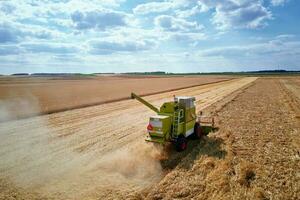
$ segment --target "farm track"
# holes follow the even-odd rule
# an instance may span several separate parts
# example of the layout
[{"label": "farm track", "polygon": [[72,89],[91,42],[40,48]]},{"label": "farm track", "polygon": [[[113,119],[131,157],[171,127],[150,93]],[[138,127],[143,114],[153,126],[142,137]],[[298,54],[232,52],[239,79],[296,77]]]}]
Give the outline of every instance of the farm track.
[{"label": "farm track", "polygon": [[[49,115],[39,116],[0,124],[0,158],[2,162],[0,166],[0,177],[9,180],[18,186],[37,193],[40,197],[55,198],[67,198],[78,199],[86,197],[95,197],[112,193],[121,197],[125,194],[137,192],[160,180],[164,173],[158,161],[152,155],[158,153],[144,143],[145,129],[149,116],[155,113],[132,99],[116,102],[62,112]],[[241,88],[253,82],[257,78],[242,78],[219,83],[215,83],[144,97],[158,107],[164,102],[172,99],[174,95],[195,96],[197,100],[197,110],[202,110]]]}]

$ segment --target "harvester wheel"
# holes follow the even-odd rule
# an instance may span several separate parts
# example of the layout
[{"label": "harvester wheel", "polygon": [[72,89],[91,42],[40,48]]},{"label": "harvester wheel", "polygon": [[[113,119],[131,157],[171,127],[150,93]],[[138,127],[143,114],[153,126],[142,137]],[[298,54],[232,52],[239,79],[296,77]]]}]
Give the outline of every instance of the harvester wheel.
[{"label": "harvester wheel", "polygon": [[194,133],[192,134],[192,138],[196,139],[200,139],[203,135],[200,124],[199,122],[196,122],[194,126]]},{"label": "harvester wheel", "polygon": [[187,139],[183,136],[179,136],[175,142],[175,147],[176,151],[180,152],[185,150],[187,147]]}]

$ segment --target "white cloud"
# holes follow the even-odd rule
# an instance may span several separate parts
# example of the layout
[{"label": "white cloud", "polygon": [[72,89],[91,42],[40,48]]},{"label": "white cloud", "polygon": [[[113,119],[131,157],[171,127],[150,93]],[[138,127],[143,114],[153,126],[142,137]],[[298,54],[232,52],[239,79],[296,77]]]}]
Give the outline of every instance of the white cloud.
[{"label": "white cloud", "polygon": [[260,1],[252,1],[246,0],[239,2],[227,1],[223,1],[223,3],[218,3],[215,8],[215,12],[212,21],[219,29],[230,29],[245,28],[252,29],[262,27],[266,25],[266,20],[272,19],[272,15],[270,11],[262,5]]},{"label": "white cloud", "polygon": [[172,9],[181,8],[185,8],[189,6],[194,1],[184,0],[167,0],[165,1],[157,2],[153,2],[142,4],[137,5],[133,10],[134,13],[144,15],[152,13],[160,13],[168,11]]},{"label": "white cloud", "polygon": [[0,25],[0,43],[3,43],[16,42],[18,38],[17,37],[17,36],[13,30],[12,30],[8,27],[6,27],[2,25]]},{"label": "white cloud", "polygon": [[199,42],[207,39],[207,36],[203,33],[187,33],[177,32],[175,33],[171,33],[168,38],[170,40],[176,41],[177,43],[181,43],[183,45],[196,46],[200,43]]},{"label": "white cloud", "polygon": [[80,30],[84,29],[88,29],[97,28],[101,30],[105,30],[107,28],[111,28],[115,27],[124,26],[127,24],[126,14],[119,12],[112,11],[108,10],[93,10],[95,11],[91,11],[85,12],[77,11],[71,14],[71,16],[72,20],[75,25],[76,28]]},{"label": "white cloud", "polygon": [[1,45],[0,48],[0,56],[13,55],[14,55],[18,54],[22,52],[20,48],[18,46],[14,45]]},{"label": "white cloud", "polygon": [[276,39],[285,40],[287,40],[295,38],[296,36],[292,34],[284,34],[276,36]]},{"label": "white cloud", "polygon": [[271,40],[269,41],[264,43],[260,43],[245,45],[240,45],[212,48],[200,51],[199,55],[206,57],[223,57],[228,58],[239,59],[247,57],[261,57],[265,58],[267,56],[271,59],[273,59],[278,56],[280,56],[278,57],[283,56],[282,58],[287,55],[300,55],[300,42],[296,41],[292,41],[286,42],[282,40]]},{"label": "white cloud", "polygon": [[193,16],[194,16],[200,13],[206,12],[210,9],[204,4],[198,4],[194,6],[194,7],[182,10],[179,10],[181,9],[175,11],[176,16],[177,16],[181,18],[187,18]]},{"label": "white cloud", "polygon": [[[32,71],[42,69],[71,70],[110,71],[151,70],[184,71],[188,69],[192,71],[207,71],[219,69],[218,67],[237,67],[241,65],[250,65],[255,62],[265,64],[269,66],[274,63],[288,63],[298,66],[300,54],[298,36],[289,33],[271,38],[268,42],[258,43],[267,39],[253,40],[251,33],[247,33],[251,37],[236,29],[253,29],[265,26],[273,18],[274,6],[284,5],[288,0],[164,0],[135,5],[129,4],[124,0],[89,0],[85,1],[75,0],[34,1],[30,0],[11,0],[9,1],[0,1],[0,61],[1,71],[5,65],[8,71],[13,69],[20,70],[25,68]],[[204,29],[202,24],[210,23],[226,34],[222,34],[209,25]],[[234,41],[243,41],[255,44],[247,45],[240,44]],[[199,49],[204,49],[210,46],[215,47],[198,52]],[[62,66],[73,66],[67,69],[60,68]],[[280,16],[277,10],[274,16]],[[223,48],[218,45],[229,45]],[[120,69],[121,64],[125,69]],[[234,36],[228,35],[233,32]],[[265,60],[270,60],[269,64]]]},{"label": "white cloud", "polygon": [[272,19],[272,14],[270,10],[265,6],[264,1],[260,0],[222,0],[218,1],[208,0],[202,0],[197,2],[202,7],[204,11],[212,10],[213,14],[212,23],[219,29],[227,30],[230,29],[242,29],[240,28],[253,29],[263,27],[266,25],[268,20]]},{"label": "white cloud", "polygon": [[120,4],[125,2],[127,0],[101,0],[101,2],[97,1],[95,2],[98,3],[99,3],[103,5],[104,6],[116,7],[120,6]]},{"label": "white cloud", "polygon": [[6,14],[10,14],[14,12],[16,8],[14,5],[9,2],[2,2],[2,4],[0,4],[0,11],[1,11]]},{"label": "white cloud", "polygon": [[203,32],[204,27],[196,22],[197,21],[188,21],[184,19],[180,18],[176,18],[171,16],[165,15],[161,15],[157,17],[156,17],[154,21],[154,23],[157,28],[161,33],[163,36],[164,40],[167,40],[172,41],[184,46],[191,45],[196,45],[198,41],[200,41],[206,39],[206,37],[204,33]]},{"label": "white cloud", "polygon": [[141,14],[158,13],[165,12],[172,8],[172,4],[171,4],[168,2],[150,2],[152,3],[141,4],[134,8],[133,11],[136,14]]},{"label": "white cloud", "polygon": [[278,6],[283,5],[289,0],[271,0],[271,4],[274,6]]},{"label": "white cloud", "polygon": [[35,39],[45,40],[57,37],[62,36],[62,34],[56,31],[51,31],[45,28],[34,26],[27,26],[17,23],[10,23],[6,22],[4,23],[0,23],[0,43],[15,43],[24,41],[26,38]]},{"label": "white cloud", "polygon": [[134,52],[147,50],[152,49],[156,46],[155,42],[151,40],[142,40],[138,41],[130,40],[122,40],[118,39],[120,40],[109,40],[111,41],[105,40],[93,40],[89,42],[90,46],[90,50],[89,52],[93,54],[110,54],[118,52]]},{"label": "white cloud", "polygon": [[[253,29],[263,27],[266,25],[268,20],[272,19],[272,14],[268,7],[265,6],[264,1],[260,0],[222,0],[218,1],[210,0],[188,1],[169,1],[165,1],[157,2],[153,2],[137,5],[133,10],[135,14],[140,14],[147,15],[145,14],[165,13],[172,16],[175,15],[181,18],[188,18],[202,13],[211,10],[213,13],[212,23],[219,29],[238,29],[242,28]],[[274,0],[273,4],[279,5],[284,3],[286,1],[280,0]]]},{"label": "white cloud", "polygon": [[79,48],[73,45],[69,45],[57,43],[25,43],[20,45],[20,47],[24,48],[24,50],[28,53],[42,53],[59,54],[70,54],[79,52]]},{"label": "white cloud", "polygon": [[195,22],[190,22],[183,19],[177,18],[171,16],[165,15],[161,15],[157,17],[156,17],[154,21],[155,25],[165,31],[170,31],[175,32],[179,31],[184,32],[198,32],[202,30],[203,28],[203,26],[194,21]]}]

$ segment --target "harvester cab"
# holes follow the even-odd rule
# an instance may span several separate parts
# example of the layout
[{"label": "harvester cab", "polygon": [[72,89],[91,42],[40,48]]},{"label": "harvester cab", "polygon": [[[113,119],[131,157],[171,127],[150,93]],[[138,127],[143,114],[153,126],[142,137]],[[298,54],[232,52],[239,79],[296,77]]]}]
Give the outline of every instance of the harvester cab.
[{"label": "harvester cab", "polygon": [[191,136],[195,138],[201,138],[203,135],[203,131],[201,131],[200,120],[199,122],[196,114],[195,101],[195,97],[174,97],[173,101],[163,103],[160,109],[157,108],[136,94],[132,93],[131,96],[132,99],[136,99],[145,105],[156,113],[156,115],[151,116],[147,127],[148,135],[146,141],[164,144],[167,142],[171,142],[174,144],[177,151],[184,151],[187,147],[187,137]]}]

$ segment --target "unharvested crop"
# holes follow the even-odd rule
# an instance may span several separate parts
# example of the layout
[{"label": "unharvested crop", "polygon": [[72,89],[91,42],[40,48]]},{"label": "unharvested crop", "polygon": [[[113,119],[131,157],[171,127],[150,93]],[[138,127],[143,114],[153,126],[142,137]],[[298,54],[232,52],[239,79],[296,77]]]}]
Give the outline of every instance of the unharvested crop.
[{"label": "unharvested crop", "polygon": [[[0,111],[3,109],[2,102],[6,104],[5,109],[9,109],[11,119],[19,118],[43,113],[43,114],[56,112],[106,103],[120,100],[129,99],[131,91],[136,92],[141,95],[158,93],[188,87],[232,79],[232,77],[220,76],[196,77],[163,77],[111,76],[93,76],[84,78],[82,77],[63,77],[59,78],[51,77],[36,78],[38,77],[26,78],[0,78]],[[7,106],[7,102],[18,102],[21,98],[23,103],[16,107],[11,107]],[[38,109],[26,109],[26,104],[38,104]]]}]

